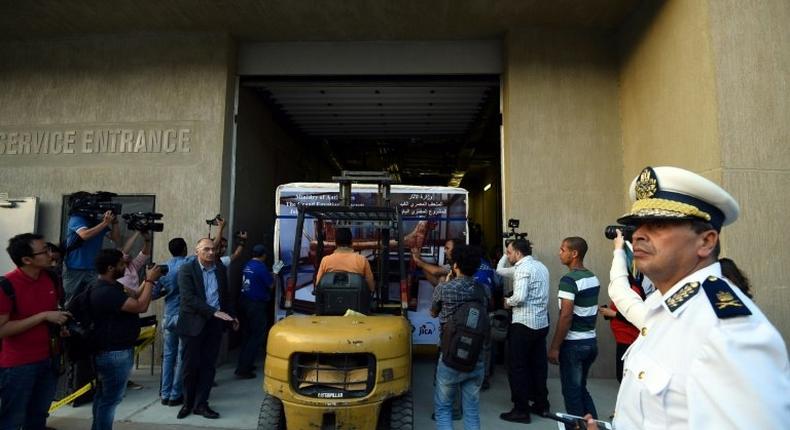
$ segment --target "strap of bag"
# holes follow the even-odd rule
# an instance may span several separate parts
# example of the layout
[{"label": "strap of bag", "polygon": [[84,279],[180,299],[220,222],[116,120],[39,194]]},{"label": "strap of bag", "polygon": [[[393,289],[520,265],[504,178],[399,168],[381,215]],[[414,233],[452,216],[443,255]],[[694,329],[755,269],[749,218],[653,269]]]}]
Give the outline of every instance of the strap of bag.
[{"label": "strap of bag", "polygon": [[13,313],[16,311],[16,307],[15,292],[11,283],[6,277],[0,275],[0,286],[7,297],[8,297],[12,304],[11,312]]}]

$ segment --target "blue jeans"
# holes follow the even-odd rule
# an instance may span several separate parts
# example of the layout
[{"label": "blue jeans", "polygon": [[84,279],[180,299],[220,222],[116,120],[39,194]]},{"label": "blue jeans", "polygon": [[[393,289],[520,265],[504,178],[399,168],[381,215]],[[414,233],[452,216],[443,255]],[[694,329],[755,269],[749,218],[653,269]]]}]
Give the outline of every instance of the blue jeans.
[{"label": "blue jeans", "polygon": [[480,430],[479,394],[485,373],[485,360],[481,357],[478,361],[474,370],[470,372],[460,372],[445,365],[440,354],[436,372],[436,379],[434,395],[435,417],[437,430],[453,430],[452,413],[455,396],[460,386],[464,427],[465,430]]},{"label": "blue jeans", "polygon": [[246,373],[254,370],[254,365],[257,353],[263,344],[267,332],[268,312],[269,302],[259,302],[253,301],[242,296],[240,299],[240,306],[242,313],[242,342],[237,364],[236,373]]},{"label": "blue jeans", "polygon": [[168,400],[175,400],[183,396],[183,373],[182,366],[183,344],[180,340],[179,336],[171,331],[167,323],[169,319],[166,319],[164,333],[163,346],[162,379],[161,384],[161,398]]},{"label": "blue jeans", "polygon": [[133,363],[133,348],[123,350],[99,352],[95,358],[95,363],[97,378],[97,387],[93,402],[93,417],[92,430],[111,430],[116,408],[120,403],[125,393],[127,383]]},{"label": "blue jeans", "polygon": [[596,338],[579,340],[564,340],[561,346],[559,355],[562,392],[567,412],[573,415],[583,416],[588,413],[597,419],[597,412],[592,399],[586,387],[588,372],[597,355],[597,347]]},{"label": "blue jeans", "polygon": [[44,430],[49,408],[55,394],[57,382],[57,376],[51,364],[50,358],[41,361],[29,364],[6,368],[0,368],[0,430],[16,430],[23,426],[27,429]]}]

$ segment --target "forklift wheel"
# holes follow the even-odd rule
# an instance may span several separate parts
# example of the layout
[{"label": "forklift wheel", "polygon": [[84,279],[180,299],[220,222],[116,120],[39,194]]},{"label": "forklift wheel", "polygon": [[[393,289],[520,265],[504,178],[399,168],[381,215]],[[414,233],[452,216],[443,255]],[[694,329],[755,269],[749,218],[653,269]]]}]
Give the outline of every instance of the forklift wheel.
[{"label": "forklift wheel", "polygon": [[284,412],[282,403],[279,399],[272,396],[267,393],[264,393],[264,399],[263,399],[260,411],[258,425],[258,430],[284,430],[286,429]]},{"label": "forklift wheel", "polygon": [[413,401],[411,391],[399,397],[387,401],[383,406],[378,425],[378,430],[413,430]]}]

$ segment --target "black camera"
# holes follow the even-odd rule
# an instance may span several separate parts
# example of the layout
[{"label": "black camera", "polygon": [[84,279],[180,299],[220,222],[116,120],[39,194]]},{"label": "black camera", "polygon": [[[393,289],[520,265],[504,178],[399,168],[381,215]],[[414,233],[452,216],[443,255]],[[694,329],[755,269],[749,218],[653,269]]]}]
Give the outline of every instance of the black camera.
[{"label": "black camera", "polygon": [[156,232],[162,232],[164,227],[163,223],[157,221],[161,220],[164,215],[160,213],[148,212],[137,212],[133,213],[122,214],[122,218],[127,222],[127,229],[143,232],[151,231]]},{"label": "black camera", "polygon": [[122,205],[111,200],[118,195],[111,192],[105,192],[101,191],[94,193],[81,191],[71,195],[68,200],[69,208],[69,216],[77,215],[83,217],[92,222],[97,224],[103,220],[105,212],[110,211],[117,216],[122,210]]},{"label": "black camera", "polygon": [[217,214],[213,219],[207,219],[206,222],[208,225],[212,225],[217,226],[222,218],[221,214]]},{"label": "black camera", "polygon": [[[169,270],[169,266],[164,264],[160,265],[159,266],[161,275],[163,276],[168,274]],[[157,264],[152,262],[147,265],[148,269],[152,268]]]},{"label": "black camera", "polygon": [[610,225],[605,227],[604,234],[607,239],[614,240],[617,236],[616,230],[620,230],[625,240],[630,242],[632,240],[632,236],[635,230],[635,226],[625,225]]},{"label": "black camera", "polygon": [[503,232],[502,236],[506,239],[519,240],[525,240],[529,234],[526,232],[519,232],[515,231],[519,228],[520,220],[516,219],[508,219],[508,228],[511,230],[508,232]]}]

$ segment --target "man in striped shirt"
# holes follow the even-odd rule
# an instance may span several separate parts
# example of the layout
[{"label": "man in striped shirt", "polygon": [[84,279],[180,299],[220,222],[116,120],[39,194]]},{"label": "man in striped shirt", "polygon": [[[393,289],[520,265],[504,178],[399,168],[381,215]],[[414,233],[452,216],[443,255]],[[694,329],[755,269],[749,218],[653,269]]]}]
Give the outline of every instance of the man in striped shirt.
[{"label": "man in striped shirt", "polygon": [[584,267],[583,261],[588,248],[586,241],[579,237],[567,237],[561,244],[559,255],[561,261],[570,271],[561,278],[558,291],[560,312],[556,330],[548,354],[549,363],[559,364],[563,398],[567,412],[574,415],[583,416],[588,413],[597,419],[597,413],[592,399],[586,387],[586,383],[588,372],[597,355],[595,324],[598,309],[597,304],[600,285],[599,281],[593,273]]},{"label": "man in striped shirt", "polygon": [[500,414],[500,418],[506,421],[522,423],[530,423],[530,411],[542,415],[548,413],[549,407],[547,384],[547,369],[546,340],[549,324],[547,311],[549,286],[549,274],[546,266],[532,257],[532,245],[527,239],[518,239],[509,243],[506,250],[506,256],[509,263],[513,265],[513,295],[504,299],[504,307],[512,310],[512,322],[509,328],[507,341],[509,358],[508,376],[511,392],[511,400],[515,406],[511,411]]}]

